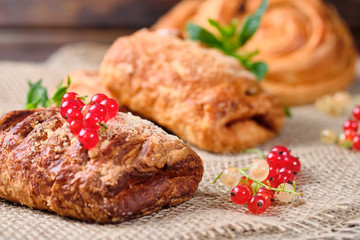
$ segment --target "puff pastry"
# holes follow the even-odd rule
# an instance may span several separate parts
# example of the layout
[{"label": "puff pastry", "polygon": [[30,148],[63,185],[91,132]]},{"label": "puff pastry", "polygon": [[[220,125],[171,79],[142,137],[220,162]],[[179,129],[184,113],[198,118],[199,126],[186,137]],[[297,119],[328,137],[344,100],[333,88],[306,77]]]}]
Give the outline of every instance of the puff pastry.
[{"label": "puff pastry", "polygon": [[214,152],[237,152],[268,140],[278,134],[282,127],[284,119],[284,112],[280,104],[271,96],[263,92],[256,81],[254,76],[243,68],[238,61],[221,53],[217,50],[204,48],[194,41],[184,41],[176,37],[159,34],[144,29],[131,36],[121,37],[113,44],[105,55],[99,71],[101,82],[108,90],[114,98],[142,116],[155,122],[173,132],[183,139],[203,149]]},{"label": "puff pastry", "polygon": [[118,222],[152,213],[166,206],[173,206],[188,200],[194,194],[202,177],[203,171],[202,161],[196,153],[176,137],[167,134],[153,124],[130,114],[120,113],[114,118],[107,122],[109,128],[106,133],[100,134],[100,141],[96,148],[89,150],[83,148],[75,136],[70,133],[68,123],[59,115],[59,108],[15,111],[6,114],[0,118],[0,197],[16,203],[20,203],[32,208],[48,210],[64,216],[89,221],[95,221],[101,223]]},{"label": "puff pastry", "polygon": [[[298,105],[312,102],[321,96],[339,91],[348,87],[354,78],[357,53],[353,40],[343,21],[333,7],[320,0],[269,0],[269,7],[262,20],[259,30],[245,47],[245,50],[261,50],[256,59],[267,62],[269,66],[269,73],[262,84],[264,89],[276,95],[284,105]],[[156,23],[154,28],[176,28],[184,32],[186,22],[191,21],[208,28],[207,18],[212,18],[224,23],[229,23],[231,18],[236,18],[242,21],[246,15],[253,12],[260,4],[261,0],[239,0],[231,1],[231,6],[227,0],[206,0],[199,3],[196,11],[187,19],[177,18],[177,11],[183,11],[177,6]],[[187,2],[192,0],[183,0]]]}]

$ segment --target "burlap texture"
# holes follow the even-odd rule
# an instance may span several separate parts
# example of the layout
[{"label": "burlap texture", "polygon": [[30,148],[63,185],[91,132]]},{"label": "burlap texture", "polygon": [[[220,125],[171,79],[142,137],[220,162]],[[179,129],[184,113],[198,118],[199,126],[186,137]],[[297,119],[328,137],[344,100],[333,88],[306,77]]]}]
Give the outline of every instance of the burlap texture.
[{"label": "burlap texture", "polygon": [[[176,207],[165,209],[149,216],[123,223],[106,225],[93,224],[69,219],[50,213],[31,209],[0,200],[0,239],[176,239],[211,239],[234,238],[261,239],[341,239],[345,238],[360,239],[360,153],[346,150],[336,146],[324,146],[319,139],[319,132],[327,126],[340,132],[342,123],[347,117],[330,117],[318,111],[311,105],[292,109],[293,117],[286,120],[285,128],[277,138],[261,146],[260,149],[267,150],[274,145],[281,144],[289,146],[294,154],[300,157],[303,169],[297,180],[298,190],[304,194],[301,199],[290,204],[271,206],[267,212],[259,216],[251,215],[245,206],[238,206],[232,203],[229,196],[230,190],[219,184],[213,185],[212,180],[226,166],[247,167],[256,156],[251,154],[231,155],[217,155],[195,149],[204,161],[205,173],[199,188],[194,197],[189,201]],[[71,71],[80,68],[97,69],[107,46],[86,43],[66,46],[58,51],[43,64],[4,62],[0,62],[0,113],[23,108],[27,90],[27,79],[34,81],[43,78],[45,85],[51,88],[55,86],[61,78]],[[360,93],[359,80],[351,88],[352,93]]]}]

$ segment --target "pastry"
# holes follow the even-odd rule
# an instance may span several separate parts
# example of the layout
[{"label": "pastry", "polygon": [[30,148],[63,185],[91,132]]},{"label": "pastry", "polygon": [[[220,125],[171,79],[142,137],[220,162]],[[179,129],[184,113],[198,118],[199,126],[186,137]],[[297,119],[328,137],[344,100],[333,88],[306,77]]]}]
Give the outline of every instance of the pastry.
[{"label": "pastry", "polygon": [[100,141],[96,148],[88,150],[82,147],[76,137],[70,133],[68,123],[60,116],[58,108],[16,111],[5,114],[0,120],[0,197],[34,208],[52,211],[58,214],[72,218],[103,223],[118,222],[152,213],[164,207],[177,205],[190,199],[196,190],[203,174],[202,162],[196,153],[176,137],[167,134],[153,124],[130,114],[120,113],[114,118],[107,122],[108,130],[100,134]]},{"label": "pastry", "polygon": [[[334,93],[346,88],[354,79],[357,52],[351,35],[341,18],[333,7],[320,0],[269,0],[268,10],[263,17],[259,30],[247,44],[242,51],[252,51],[257,49],[261,52],[253,59],[267,62],[270,71],[261,85],[265,90],[276,95],[284,105],[297,105],[311,103],[321,96]],[[186,23],[190,21],[212,30],[207,23],[207,18],[212,18],[228,25],[233,17],[241,22],[247,14],[254,12],[260,4],[261,0],[232,1],[233,11],[229,10],[229,1],[221,0],[206,0],[199,4],[195,13],[186,20],[177,18],[176,7],[161,19],[171,19],[167,24],[160,19],[154,28],[176,28],[184,32]],[[221,14],[224,10],[228,14]]]},{"label": "pastry", "polygon": [[168,129],[186,141],[208,151],[220,153],[225,152],[231,153],[240,151],[266,141],[278,134],[282,127],[284,120],[284,111],[280,104],[272,97],[261,90],[253,75],[243,68],[240,63],[233,58],[223,55],[220,51],[201,47],[197,42],[183,40],[173,36],[168,36],[144,29],[130,36],[120,37],[109,49],[105,55],[99,71],[101,82],[116,100],[122,103],[130,109]]}]

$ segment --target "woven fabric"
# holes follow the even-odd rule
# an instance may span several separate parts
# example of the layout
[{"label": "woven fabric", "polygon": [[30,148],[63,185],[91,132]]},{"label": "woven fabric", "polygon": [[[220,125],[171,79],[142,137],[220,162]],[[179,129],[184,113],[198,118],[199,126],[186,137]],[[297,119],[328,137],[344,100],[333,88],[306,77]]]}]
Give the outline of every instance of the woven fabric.
[{"label": "woven fabric", "polygon": [[[101,225],[68,219],[52,213],[35,210],[0,200],[0,239],[147,239],[211,239],[234,238],[259,239],[327,239],[360,238],[360,153],[343,149],[337,146],[324,146],[319,139],[319,132],[326,127],[340,132],[342,123],[347,117],[331,117],[317,110],[311,105],[301,107],[292,108],[293,118],[287,119],[284,129],[278,137],[259,147],[265,151],[275,145],[282,144],[289,146],[292,150],[293,155],[299,156],[302,164],[302,171],[297,180],[298,190],[304,194],[301,198],[289,204],[279,204],[271,207],[261,216],[252,215],[245,206],[238,206],[232,203],[229,196],[230,190],[219,183],[214,185],[212,181],[221,170],[229,166],[247,167],[256,156],[251,154],[227,155],[218,155],[195,149],[203,160],[205,170],[203,179],[198,190],[193,198],[184,204],[162,210],[149,216],[118,224]],[[4,62],[0,62],[0,113],[23,108],[28,88],[27,80],[35,81],[42,78],[47,87],[52,88],[70,71],[81,68],[90,70],[97,69],[108,46],[87,43],[64,46],[43,64]],[[360,94],[360,85],[358,80],[351,89],[352,94]]]}]

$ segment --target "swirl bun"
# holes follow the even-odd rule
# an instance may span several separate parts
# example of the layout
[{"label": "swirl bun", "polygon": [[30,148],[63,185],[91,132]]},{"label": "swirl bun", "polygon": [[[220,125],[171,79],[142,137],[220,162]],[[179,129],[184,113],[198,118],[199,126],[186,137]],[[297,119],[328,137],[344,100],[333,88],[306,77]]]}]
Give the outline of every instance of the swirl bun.
[{"label": "swirl bun", "polygon": [[[262,84],[263,88],[277,96],[284,105],[297,105],[310,103],[323,95],[332,93],[347,88],[354,78],[357,53],[353,40],[346,26],[334,8],[319,0],[269,0],[268,9],[263,18],[259,29],[243,50],[260,50],[257,60],[265,61],[269,67],[269,72]],[[223,23],[229,23],[229,19],[236,18],[240,21],[247,15],[255,11],[260,4],[261,0],[234,1],[232,8],[223,0],[206,0],[197,8],[197,12],[186,21],[182,20],[184,25],[179,29],[183,30],[187,21],[192,21],[207,28],[206,22],[207,18],[213,18]],[[169,27],[161,20],[153,27]],[[172,17],[165,14],[165,20]]]}]

